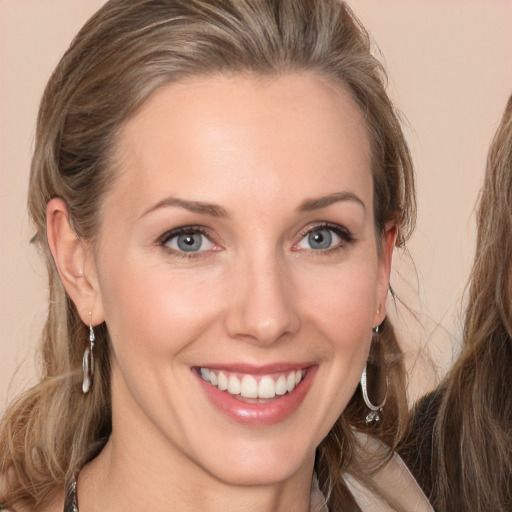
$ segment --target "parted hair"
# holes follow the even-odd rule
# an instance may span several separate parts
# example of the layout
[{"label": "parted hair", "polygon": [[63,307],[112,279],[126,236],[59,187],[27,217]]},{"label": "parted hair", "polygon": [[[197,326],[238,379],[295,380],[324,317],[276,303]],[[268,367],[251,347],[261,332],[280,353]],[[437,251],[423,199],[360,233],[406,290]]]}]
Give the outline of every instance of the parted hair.
[{"label": "parted hair", "polygon": [[[0,493],[0,502],[12,507],[19,503],[43,511],[86,460],[98,453],[111,431],[109,336],[107,324],[96,327],[95,359],[97,371],[91,391],[86,396],[81,393],[81,361],[89,334],[59,279],[46,239],[46,206],[51,198],[60,197],[67,203],[71,222],[78,237],[94,244],[102,218],[102,202],[115,182],[113,158],[119,131],[158,87],[192,77],[239,73],[270,77],[291,72],[313,72],[348,90],[363,114],[371,146],[376,239],[380,240],[386,223],[393,219],[397,226],[397,244],[402,247],[414,226],[416,212],[412,163],[397,113],[386,92],[386,73],[373,54],[369,35],[348,7],[338,0],[110,0],[82,28],[62,58],[49,81],[40,104],[31,170],[28,205],[36,230],[36,240],[47,263],[50,293],[48,316],[41,341],[42,369],[40,382],[17,399],[8,408],[0,425],[0,473],[6,482]],[[369,361],[378,372],[386,372],[387,400],[381,423],[368,427],[364,421],[367,411],[358,391],[317,450],[316,469],[321,487],[332,511],[359,509],[341,475],[347,471],[372,487],[368,476],[375,462],[360,455],[364,451],[355,432],[369,432],[392,449],[396,443],[406,411],[404,372],[401,354],[391,323],[387,318],[372,343]]]}]

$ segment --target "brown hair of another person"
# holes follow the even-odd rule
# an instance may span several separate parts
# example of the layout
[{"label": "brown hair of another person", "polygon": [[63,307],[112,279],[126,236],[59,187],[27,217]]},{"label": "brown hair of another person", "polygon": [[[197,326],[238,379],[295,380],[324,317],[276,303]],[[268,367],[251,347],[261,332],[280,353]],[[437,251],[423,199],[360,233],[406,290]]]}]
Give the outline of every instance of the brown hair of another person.
[{"label": "brown hair of another person", "polygon": [[440,469],[433,486],[438,489],[435,503],[440,510],[490,510],[501,512],[512,510],[512,397],[509,384],[512,373],[512,101],[511,97],[489,151],[486,172],[477,214],[477,243],[475,260],[471,274],[468,303],[463,334],[463,351],[445,382],[443,398],[435,428],[433,465]]},{"label": "brown hair of another person", "polygon": [[413,427],[401,452],[407,461],[438,512],[476,511],[509,512],[512,508],[512,396],[510,392],[510,378],[512,374],[512,95],[489,150],[485,176],[477,210],[477,234],[476,253],[469,281],[468,301],[465,316],[462,351],[453,367],[435,392],[421,401],[413,417]]}]

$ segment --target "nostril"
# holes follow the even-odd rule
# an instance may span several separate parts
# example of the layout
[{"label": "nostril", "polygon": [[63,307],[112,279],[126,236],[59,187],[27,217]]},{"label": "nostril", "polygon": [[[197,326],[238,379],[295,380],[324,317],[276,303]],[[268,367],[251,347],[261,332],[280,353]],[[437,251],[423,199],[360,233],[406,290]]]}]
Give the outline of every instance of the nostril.
[{"label": "nostril", "polygon": [[265,346],[269,346],[296,332],[300,327],[300,317],[297,310],[297,294],[294,288],[289,261],[276,255],[276,245],[272,240],[267,243],[260,242],[259,246],[239,255],[236,271],[231,275],[236,276],[233,282],[233,293],[228,298],[226,309],[226,329],[230,337],[242,339]]}]

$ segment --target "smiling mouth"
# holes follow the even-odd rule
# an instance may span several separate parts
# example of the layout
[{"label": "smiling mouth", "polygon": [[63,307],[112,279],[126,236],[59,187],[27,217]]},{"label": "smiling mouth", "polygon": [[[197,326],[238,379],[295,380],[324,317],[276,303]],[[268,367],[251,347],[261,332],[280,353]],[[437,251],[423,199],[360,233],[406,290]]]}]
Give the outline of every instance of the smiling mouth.
[{"label": "smiling mouth", "polygon": [[219,390],[227,393],[235,398],[245,401],[257,403],[264,403],[269,400],[281,397],[293,391],[305,377],[307,372],[305,368],[272,374],[261,375],[244,374],[202,367],[197,370],[202,379]]}]

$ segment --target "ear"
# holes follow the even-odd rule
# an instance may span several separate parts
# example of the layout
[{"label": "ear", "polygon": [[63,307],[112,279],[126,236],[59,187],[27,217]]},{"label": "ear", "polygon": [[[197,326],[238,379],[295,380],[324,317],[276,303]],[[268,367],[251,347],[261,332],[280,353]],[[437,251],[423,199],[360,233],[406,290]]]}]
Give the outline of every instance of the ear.
[{"label": "ear", "polygon": [[47,238],[51,253],[62,283],[75,306],[83,322],[88,325],[91,320],[94,326],[104,321],[101,297],[99,289],[95,262],[90,247],[77,236],[70,222],[68,209],[66,203],[60,198],[55,198],[49,201],[46,212]]},{"label": "ear", "polygon": [[378,265],[378,281],[377,304],[374,321],[374,326],[380,325],[383,321],[386,315],[386,299],[388,294],[391,268],[393,251],[396,243],[397,233],[397,228],[395,222],[388,222],[385,227],[381,242]]}]

